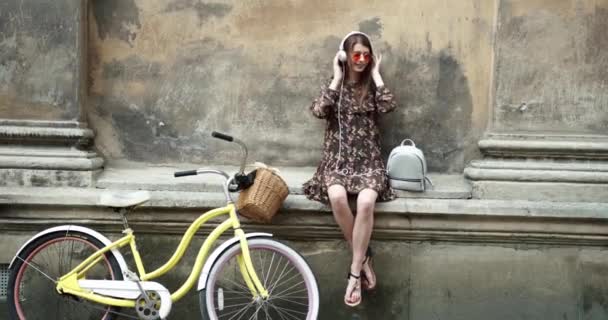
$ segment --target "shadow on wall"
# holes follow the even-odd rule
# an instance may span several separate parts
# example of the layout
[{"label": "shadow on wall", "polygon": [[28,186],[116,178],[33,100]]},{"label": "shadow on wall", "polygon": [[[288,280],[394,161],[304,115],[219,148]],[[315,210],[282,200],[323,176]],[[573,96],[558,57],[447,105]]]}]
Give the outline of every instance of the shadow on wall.
[{"label": "shadow on wall", "polygon": [[105,39],[109,37],[113,37],[124,41],[130,44],[135,40],[137,34],[130,26],[141,28],[141,24],[139,18],[139,12],[138,8],[133,0],[95,0],[91,1],[94,16],[97,23],[98,34],[101,39]]},{"label": "shadow on wall", "polygon": [[381,119],[383,128],[390,128],[383,131],[383,151],[387,153],[405,138],[411,138],[424,151],[430,171],[451,172],[461,172],[471,156],[467,154],[470,145],[477,142],[471,137],[473,104],[468,81],[460,64],[447,48],[437,53],[427,52],[417,52],[406,54],[392,51],[389,46],[393,61],[383,69],[387,71],[387,77],[392,81],[388,84],[394,88],[400,107],[395,111],[398,115]]},{"label": "shadow on wall", "polygon": [[[406,138],[414,140],[419,148],[423,148],[430,171],[453,172],[462,172],[468,160],[474,156],[469,145],[476,145],[477,140],[470,138],[473,104],[468,81],[460,64],[449,47],[437,52],[432,51],[432,44],[428,40],[426,50],[410,48],[404,43],[399,43],[399,50],[387,43],[381,41],[374,46],[390,56],[383,63],[383,72],[387,80],[388,87],[395,93],[398,103],[397,116],[381,117],[384,155],[386,159],[392,148]],[[381,18],[376,17],[360,22],[359,29],[374,38],[381,38],[383,29]]]}]

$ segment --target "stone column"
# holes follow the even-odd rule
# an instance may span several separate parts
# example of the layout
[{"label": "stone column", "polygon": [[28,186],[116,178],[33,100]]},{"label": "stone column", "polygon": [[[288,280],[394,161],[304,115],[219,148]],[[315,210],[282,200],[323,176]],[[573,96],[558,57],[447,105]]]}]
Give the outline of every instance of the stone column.
[{"label": "stone column", "polygon": [[608,198],[608,78],[606,52],[608,48],[608,1],[537,1],[499,0],[496,38],[493,117],[487,133],[479,143],[484,159],[472,162],[465,170],[465,175],[473,182],[473,197],[491,199],[523,199],[557,201],[606,202]]},{"label": "stone column", "polygon": [[87,128],[85,107],[87,84],[86,58],[87,54],[87,0],[6,0],[0,3],[0,185],[9,186],[90,186],[96,172],[100,170],[103,161],[92,148],[93,142],[93,132]]}]

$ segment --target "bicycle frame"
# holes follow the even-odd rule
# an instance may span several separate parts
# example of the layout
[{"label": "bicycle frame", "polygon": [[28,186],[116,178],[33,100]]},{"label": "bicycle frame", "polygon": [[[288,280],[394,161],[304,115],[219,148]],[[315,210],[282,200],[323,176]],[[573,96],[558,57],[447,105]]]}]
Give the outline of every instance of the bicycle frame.
[{"label": "bicycle frame", "polygon": [[214,229],[206,238],[197,256],[191,273],[179,289],[171,294],[171,301],[175,302],[182,298],[194,285],[200,274],[205,261],[212,246],[224,232],[232,228],[240,243],[242,254],[237,257],[241,273],[253,297],[259,294],[263,298],[268,298],[268,292],[259,279],[253,267],[245,234],[242,229],[233,203],[228,203],[226,206],[208,211],[195,220],[186,231],[176,250],[170,259],[162,266],[152,272],[146,273],[143,262],[137,248],[134,233],[130,228],[124,230],[125,236],[109,245],[97,251],[80,264],[58,280],[56,288],[59,293],[66,293],[102,304],[120,307],[135,307],[135,301],[113,298],[93,293],[80,287],[77,280],[84,279],[87,271],[102,260],[105,253],[115,248],[121,248],[129,245],[138,271],[140,281],[145,281],[156,278],[165,274],[176,266],[183,256],[186,250],[197,231],[209,220],[227,214],[228,218]]}]

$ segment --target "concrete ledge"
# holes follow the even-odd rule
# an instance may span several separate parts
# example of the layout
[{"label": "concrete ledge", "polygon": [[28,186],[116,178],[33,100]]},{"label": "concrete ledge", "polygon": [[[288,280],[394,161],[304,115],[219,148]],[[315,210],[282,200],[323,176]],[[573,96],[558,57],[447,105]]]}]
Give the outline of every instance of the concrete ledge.
[{"label": "concrete ledge", "polygon": [[543,134],[511,134],[491,133],[478,142],[480,150],[486,155],[497,156],[540,157],[586,159],[608,159],[608,136],[604,135],[573,135],[553,134],[549,133]]},{"label": "concrete ledge", "polygon": [[[557,202],[488,200],[464,199],[411,199],[399,198],[395,200],[377,204],[376,213],[406,215],[410,214],[419,215],[451,215],[494,217],[542,218],[549,219],[595,219],[608,220],[608,203]],[[98,203],[102,193],[109,192],[125,193],[137,190],[114,190],[86,188],[52,188],[38,187],[36,188],[0,188],[0,205],[11,205],[24,206],[35,205],[81,207],[95,207],[106,208]],[[214,192],[153,191],[152,191],[151,200],[139,207],[151,209],[163,209],[204,210],[225,205],[223,194]],[[317,202],[308,200],[304,195],[290,195],[284,203],[282,211],[287,212],[305,212],[328,213],[332,212],[329,207]]]},{"label": "concrete ledge", "polygon": [[[223,181],[221,177],[213,175],[193,176],[178,178],[172,177],[175,171],[198,168],[194,165],[188,167],[158,166],[147,166],[126,162],[112,162],[99,177],[96,184],[96,188],[109,189],[121,189],[169,191],[183,191],[220,192]],[[461,175],[447,175],[430,173],[430,177],[435,187],[423,193],[396,190],[398,197],[403,198],[455,199],[466,199],[471,198],[471,187],[465,178]],[[281,175],[288,185],[291,195],[302,195],[302,184],[313,176],[316,168],[312,167],[278,167]],[[226,166],[214,166],[212,167],[232,174],[238,171],[238,167]]]},{"label": "concrete ledge", "polygon": [[[435,175],[435,191],[423,193],[401,193],[395,201],[376,204],[374,239],[409,241],[434,241],[496,243],[517,243],[604,246],[608,240],[608,202],[553,202],[549,201],[470,199],[471,188],[463,176]],[[126,192],[138,190],[149,190],[152,196],[150,201],[129,214],[129,222],[139,233],[180,234],[203,212],[226,204],[221,189],[223,178],[216,176],[193,176],[174,179],[173,172],[196,167],[148,166],[123,164],[105,169],[96,182],[96,188],[52,188],[38,187],[0,188],[0,229],[7,231],[39,230],[49,225],[69,223],[93,225],[98,230],[117,232],[122,226],[118,216],[99,204],[99,196],[105,192]],[[301,240],[342,239],[341,234],[327,206],[307,199],[302,193],[301,184],[312,175],[314,168],[280,168],[291,192],[272,224],[265,225],[252,223],[244,219],[247,230],[266,231],[283,238]],[[202,229],[207,232],[217,225],[217,221],[213,221]],[[236,172],[236,167],[222,167],[226,172]]]},{"label": "concrete ledge", "polygon": [[[376,212],[374,238],[383,240],[518,243],[604,246],[608,240],[608,203],[574,203],[457,199],[416,199],[400,198],[394,201],[378,204]],[[119,231],[121,227],[119,217],[98,204],[99,195],[109,190],[100,189],[64,188],[0,188],[0,229],[7,231],[39,230],[55,224],[87,224],[104,231]],[[129,223],[140,233],[180,234],[203,212],[211,208],[221,206],[224,202],[222,194],[213,192],[152,191],[152,199],[129,215]],[[247,230],[267,231],[283,238],[298,240],[338,239],[342,237],[327,207],[307,199],[302,195],[289,195],[281,212],[275,218],[272,224],[264,225],[244,221]],[[213,221],[202,230],[208,233],[218,221]],[[112,190],[116,192],[127,192],[130,190]]]}]

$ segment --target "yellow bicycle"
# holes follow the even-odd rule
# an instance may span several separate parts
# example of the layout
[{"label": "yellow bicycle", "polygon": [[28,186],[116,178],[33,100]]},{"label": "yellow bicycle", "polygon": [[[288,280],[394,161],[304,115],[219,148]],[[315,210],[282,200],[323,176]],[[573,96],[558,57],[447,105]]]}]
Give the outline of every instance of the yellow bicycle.
[{"label": "yellow bicycle", "polygon": [[[315,277],[307,263],[295,250],[275,240],[268,233],[244,233],[229,192],[244,188],[243,171],[247,156],[247,148],[241,140],[214,131],[213,137],[237,143],[245,150],[240,172],[232,178],[225,172],[211,169],[202,169],[176,172],[175,176],[206,174],[217,174],[227,178],[223,188],[226,198],[226,206],[208,211],[195,220],[186,231],[174,254],[164,265],[151,272],[147,272],[137,249],[134,232],[128,225],[126,214],[132,209],[150,199],[147,191],[141,191],[128,194],[102,194],[100,204],[110,207],[122,216],[124,226],[123,237],[113,242],[101,234],[87,227],[70,225],[57,226],[40,232],[23,245],[11,262],[8,291],[9,313],[11,319],[112,319],[119,318],[150,319],[166,319],[174,302],[180,300],[197,282],[202,319],[317,319],[319,305],[319,294]],[[182,258],[193,237],[205,222],[220,216],[227,216],[207,237],[199,251],[190,275],[179,289],[172,293],[161,284],[152,280],[170,271]],[[131,271],[119,249],[128,245],[138,272]],[[234,236],[220,245],[208,254],[219,237],[230,229],[234,230]],[[124,313],[124,308],[134,308],[136,316]]]}]

